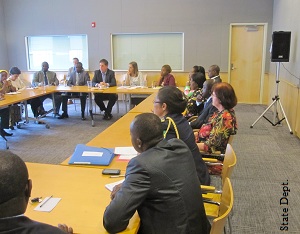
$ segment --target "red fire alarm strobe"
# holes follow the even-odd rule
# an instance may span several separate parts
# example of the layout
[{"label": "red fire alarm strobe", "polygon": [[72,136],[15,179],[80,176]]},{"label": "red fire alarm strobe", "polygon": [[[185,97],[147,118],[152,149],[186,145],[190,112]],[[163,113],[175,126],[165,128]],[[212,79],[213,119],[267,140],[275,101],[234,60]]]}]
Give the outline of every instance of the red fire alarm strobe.
[{"label": "red fire alarm strobe", "polygon": [[91,24],[92,28],[95,28],[96,26],[96,22],[92,22]]}]

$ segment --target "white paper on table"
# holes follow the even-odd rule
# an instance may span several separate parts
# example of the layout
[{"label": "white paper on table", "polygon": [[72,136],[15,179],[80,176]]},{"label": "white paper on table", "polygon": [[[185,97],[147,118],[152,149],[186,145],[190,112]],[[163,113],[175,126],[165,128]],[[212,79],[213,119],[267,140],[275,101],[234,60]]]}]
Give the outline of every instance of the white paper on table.
[{"label": "white paper on table", "polygon": [[[45,197],[43,201],[38,205],[36,207],[34,210],[37,211],[45,212],[49,212],[53,210],[61,199],[62,198],[50,198],[49,200],[49,197]],[[42,208],[41,206],[42,204]]]},{"label": "white paper on table", "polygon": [[22,93],[18,91],[16,92],[11,92],[5,94],[7,95],[14,95]]},{"label": "white paper on table", "polygon": [[129,89],[131,87],[129,86],[121,86],[117,87],[117,89]]},{"label": "white paper on table", "polygon": [[106,187],[109,191],[113,191],[113,188],[117,185],[123,183],[123,181],[126,179],[122,179],[122,180],[108,184],[105,185],[105,189]]},{"label": "white paper on table", "polygon": [[128,161],[137,156],[137,154],[122,154],[119,156],[119,160],[128,160]]},{"label": "white paper on table", "polygon": [[124,155],[135,155],[136,157],[137,153],[137,151],[133,148],[135,147],[130,146],[132,147],[115,147],[115,151],[114,152],[115,154]]},{"label": "white paper on table", "polygon": [[83,151],[82,156],[87,156],[102,157],[103,156],[103,152],[89,151]]}]

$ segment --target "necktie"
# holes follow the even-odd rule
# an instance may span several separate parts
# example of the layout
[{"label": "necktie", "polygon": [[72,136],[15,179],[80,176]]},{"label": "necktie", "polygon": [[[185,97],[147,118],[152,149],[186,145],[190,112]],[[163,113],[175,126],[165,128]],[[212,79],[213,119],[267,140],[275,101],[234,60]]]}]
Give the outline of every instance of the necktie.
[{"label": "necktie", "polygon": [[48,85],[48,79],[45,71],[44,74],[44,84],[47,85]]},{"label": "necktie", "polygon": [[102,78],[103,82],[107,83],[106,80],[106,74],[104,73],[102,73]]},{"label": "necktie", "polygon": [[76,67],[74,65],[73,70],[74,71],[76,71]]},{"label": "necktie", "polygon": [[207,100],[204,104],[204,108],[206,108],[207,104]]},{"label": "necktie", "polygon": [[80,74],[76,73],[76,84],[78,87],[79,83],[79,75]]}]

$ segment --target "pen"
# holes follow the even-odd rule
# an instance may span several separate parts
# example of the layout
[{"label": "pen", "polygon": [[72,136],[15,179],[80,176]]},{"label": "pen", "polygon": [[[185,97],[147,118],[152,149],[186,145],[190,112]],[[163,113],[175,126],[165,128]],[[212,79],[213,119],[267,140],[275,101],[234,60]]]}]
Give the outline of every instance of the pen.
[{"label": "pen", "polygon": [[110,176],[110,178],[116,178],[121,177],[125,177],[125,175],[112,175],[114,176]]},{"label": "pen", "polygon": [[54,196],[52,194],[49,198],[48,196],[48,199],[47,199],[39,206],[40,208],[46,203]]}]

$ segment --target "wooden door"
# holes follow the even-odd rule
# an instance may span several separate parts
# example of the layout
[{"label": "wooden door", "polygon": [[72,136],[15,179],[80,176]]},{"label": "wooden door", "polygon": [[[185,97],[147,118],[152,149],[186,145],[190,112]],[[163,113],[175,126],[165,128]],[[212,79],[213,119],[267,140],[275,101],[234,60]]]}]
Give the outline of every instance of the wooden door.
[{"label": "wooden door", "polygon": [[264,34],[264,25],[250,27],[245,25],[233,25],[231,28],[231,46],[229,66],[230,72],[229,71],[230,77],[229,78],[230,84],[234,87],[239,103],[261,103],[261,84],[263,74],[262,69]]}]

